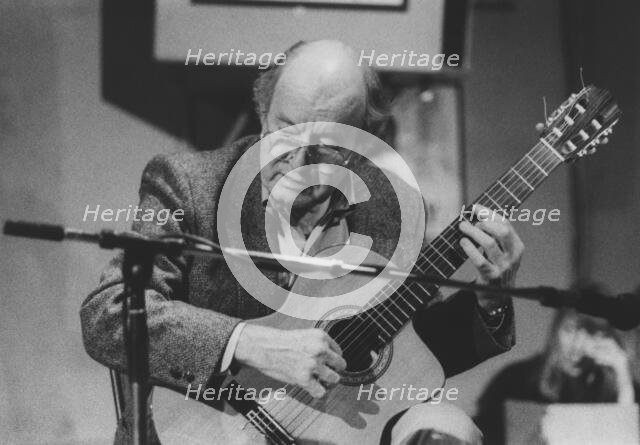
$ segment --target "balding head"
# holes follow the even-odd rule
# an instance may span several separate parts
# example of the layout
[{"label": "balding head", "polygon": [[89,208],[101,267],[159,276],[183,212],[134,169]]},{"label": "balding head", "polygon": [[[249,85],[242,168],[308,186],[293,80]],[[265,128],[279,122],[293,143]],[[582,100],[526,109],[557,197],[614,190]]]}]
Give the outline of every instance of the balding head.
[{"label": "balding head", "polygon": [[280,121],[284,119],[287,124],[315,121],[325,121],[338,122],[360,127],[363,123],[366,100],[366,88],[362,71],[357,65],[352,50],[342,43],[334,41],[317,41],[305,45],[289,59],[275,87],[270,108],[267,114],[267,125],[272,129],[274,124],[281,128]]},{"label": "balding head", "polygon": [[302,41],[288,50],[285,64],[276,66],[259,77],[254,87],[254,95],[264,132],[271,131],[297,123],[315,121],[329,121],[343,123],[359,127],[374,133],[380,122],[386,118],[386,105],[377,76],[367,65],[359,66],[357,55],[351,48],[339,41],[323,40],[306,43]]}]

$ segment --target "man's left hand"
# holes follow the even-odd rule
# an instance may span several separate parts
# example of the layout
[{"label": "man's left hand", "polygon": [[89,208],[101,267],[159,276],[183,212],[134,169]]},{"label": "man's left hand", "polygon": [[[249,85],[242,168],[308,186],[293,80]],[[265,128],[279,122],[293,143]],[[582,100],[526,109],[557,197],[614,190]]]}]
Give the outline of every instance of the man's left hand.
[{"label": "man's left hand", "polygon": [[[459,228],[469,238],[462,238],[460,245],[479,272],[477,283],[501,286],[513,286],[515,278],[524,250],[524,245],[508,219],[480,205],[474,205],[474,212],[477,216],[479,211],[483,211],[482,217],[490,212],[491,216],[480,221],[474,225],[466,221],[460,223]],[[493,295],[477,291],[478,301],[483,309],[489,311],[504,304],[509,298],[505,295]],[[472,239],[479,247],[473,244]]]}]

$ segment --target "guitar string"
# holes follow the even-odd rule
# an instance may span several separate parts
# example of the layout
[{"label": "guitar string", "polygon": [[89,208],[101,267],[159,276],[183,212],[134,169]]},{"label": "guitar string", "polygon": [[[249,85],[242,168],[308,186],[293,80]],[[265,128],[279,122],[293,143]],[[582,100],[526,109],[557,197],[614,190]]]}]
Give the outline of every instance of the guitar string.
[{"label": "guitar string", "polygon": [[[516,185],[520,183],[525,190],[525,193],[529,193],[533,191],[533,187],[526,181],[522,175],[527,176],[527,174],[524,170],[519,172],[518,171],[518,165],[527,157],[525,156],[524,158],[511,168],[504,174],[499,179],[506,178],[508,179],[502,183],[503,184],[498,183],[494,185],[496,186],[500,185],[504,188],[506,192],[516,199],[511,192],[511,190],[515,190],[510,183],[514,181]],[[389,310],[386,311],[395,317],[397,320],[401,322],[401,327],[397,328],[391,323],[387,321],[387,323],[391,326],[393,330],[398,330],[404,326],[404,324],[409,320],[406,320],[403,322],[397,317]],[[437,270],[440,271],[438,267],[437,258],[432,262],[428,260],[432,258],[429,256],[427,256],[420,259],[425,259],[432,266]],[[534,151],[540,148],[537,143],[535,147],[526,154],[529,155],[529,153],[533,153],[534,157],[538,154],[538,153]],[[371,317],[372,322],[373,321],[381,327],[386,334],[386,331],[381,325],[377,323],[375,315]],[[487,197],[491,199],[492,197],[488,193],[492,193],[491,190],[494,186],[492,186],[488,191],[484,193]],[[400,309],[401,313],[402,312],[406,317],[407,315],[398,304],[392,301],[393,304]],[[408,288],[404,290],[409,290],[409,291],[414,297],[418,299],[418,301],[421,301],[420,297],[416,296],[411,290],[411,289],[407,287]],[[495,197],[495,194],[494,197],[498,200],[502,200],[503,196],[508,196],[502,192],[500,192],[500,197]],[[436,247],[436,251],[435,253],[440,256],[447,261],[437,249],[437,247],[438,246],[432,245],[432,246]],[[453,253],[454,252],[459,256],[461,260],[464,260],[464,257],[461,257],[459,253],[456,249],[453,249]],[[422,287],[423,286],[419,286],[425,291],[425,293],[431,297],[430,292]],[[405,301],[403,296],[401,294],[401,298],[402,297],[404,302],[408,304],[411,308],[415,310],[411,304]],[[545,177],[550,173],[552,169],[549,169],[549,172],[543,171]],[[481,200],[482,198],[482,194],[481,197],[474,202],[476,202],[480,204],[482,204]],[[539,159],[538,158],[538,162],[541,162],[546,168],[547,166],[544,162]],[[515,181],[516,177],[516,176],[522,180],[522,182],[516,181]],[[446,236],[442,236],[444,243],[446,243]],[[543,156],[550,153],[547,151],[543,153]],[[452,267],[453,271],[451,273],[455,272],[456,268],[457,267]],[[533,162],[535,165],[535,160],[533,160],[533,157],[529,157]],[[422,271],[421,266],[418,265],[418,270]],[[374,306],[374,311],[377,315],[378,313]],[[531,171],[535,171],[536,170],[532,167],[531,166]],[[384,315],[383,313],[382,315],[382,319],[385,320]],[[514,177],[512,173],[511,172],[512,170],[515,175]],[[520,194],[520,192],[516,190],[516,193]],[[500,210],[501,208],[502,210],[502,206],[498,206]],[[487,207],[491,207],[491,205],[487,205]],[[511,206],[503,206],[507,208]],[[450,247],[451,247],[451,243],[448,243]],[[537,169],[540,166],[536,166]],[[432,290],[437,290],[437,288],[436,288]],[[553,167],[557,166],[557,164],[554,166]],[[531,189],[532,190],[527,190],[527,189]],[[534,182],[535,184],[535,181],[531,181]],[[508,176],[511,175],[511,177]],[[435,240],[438,241],[438,239]],[[389,335],[388,332],[387,335]],[[539,178],[542,179],[544,178]],[[537,183],[536,186],[538,185]],[[527,187],[524,186],[526,185]],[[445,235],[447,234],[442,234]]]},{"label": "guitar string", "polygon": [[[298,434],[300,434],[310,427],[320,414],[320,413],[316,412],[314,416],[310,416],[306,418],[311,420],[305,428],[300,429],[303,425],[306,420],[303,420],[303,422],[292,430],[295,431],[299,431]],[[545,172],[544,177],[540,177],[540,182],[533,187],[533,189],[528,192],[529,194],[543,182],[546,178],[561,162],[556,161],[555,164],[553,162],[551,167],[548,171],[542,170]],[[328,407],[324,410],[329,411],[332,410]],[[331,408],[336,406],[335,405],[339,402],[335,402]],[[554,156],[558,157],[554,152]],[[542,164],[546,167],[549,166]],[[437,290],[437,287],[434,288]],[[328,402],[327,405],[328,406]]]},{"label": "guitar string", "polygon": [[[526,174],[524,171],[518,172],[516,168],[517,167],[517,163],[516,165],[507,171],[501,178],[503,177],[507,177],[508,174],[510,174],[510,170],[513,170],[514,173],[523,180],[524,185],[526,184],[531,190],[528,191],[528,192],[525,190],[528,194],[529,193],[533,191],[533,187],[529,186],[531,185],[518,173],[522,173],[526,175]],[[543,171],[545,177],[559,164],[557,163],[547,172]],[[505,191],[509,192],[512,189],[508,188],[505,188]],[[480,198],[475,201],[478,203],[480,203],[481,198]],[[436,269],[436,270],[440,270],[436,266],[432,264]],[[453,251],[459,255],[459,253],[454,249]],[[527,155],[533,151],[533,149],[528,152]],[[398,329],[396,328],[392,326],[394,325],[390,324],[394,329]],[[398,306],[401,310],[401,312],[405,312]],[[491,199],[491,197],[487,195],[487,197]],[[544,178],[539,178],[542,180],[544,180]],[[409,304],[410,307],[413,307],[411,306],[413,305]],[[538,185],[540,184],[536,184],[536,188]],[[498,198],[499,201],[502,198]],[[497,207],[501,208],[503,207],[499,206]],[[437,290],[437,286],[436,288],[433,290]],[[420,301],[420,299],[418,296],[418,300]],[[534,149],[536,148],[538,147],[534,147]],[[486,207],[490,207],[492,206],[488,206]],[[505,206],[505,208],[507,207],[509,206]],[[426,292],[427,294],[430,292]],[[394,318],[398,318],[396,317],[394,316]],[[530,159],[533,160],[533,158]],[[541,161],[539,160],[538,160],[539,162]],[[536,167],[539,168],[539,166]],[[412,294],[414,293],[412,292],[411,292]],[[534,163],[535,165],[535,160]],[[487,193],[489,192],[484,192]],[[435,252],[438,253],[440,252]],[[406,313],[405,316],[407,315]],[[421,285],[420,287],[422,287]],[[431,296],[430,294],[429,296]],[[504,187],[504,184],[503,185]],[[481,196],[482,198],[482,195]],[[517,198],[516,199],[517,201]],[[427,260],[428,262],[428,259]],[[455,272],[455,269],[454,270]]]},{"label": "guitar string", "polygon": [[[272,420],[266,412],[260,407],[256,410],[250,410],[255,416],[249,416],[249,420],[250,422],[255,419],[261,425],[254,425],[254,435],[261,435],[266,437],[272,441],[277,442],[276,444],[290,445],[291,441],[286,432],[276,424],[272,426]],[[260,431],[260,426],[264,426],[264,432]]]},{"label": "guitar string", "polygon": [[[500,197],[496,197],[496,199],[501,200],[501,199],[503,196]],[[542,162],[545,166],[546,167],[547,167],[546,163]],[[502,193],[500,194],[506,196],[506,194]],[[393,327],[393,326],[390,322],[389,324]],[[293,419],[294,421],[296,417],[297,419],[297,416]],[[539,158],[538,160],[540,162],[541,162]],[[291,423],[290,421],[289,426]],[[512,178],[515,179],[515,178],[516,177]],[[517,164],[516,167],[517,169]],[[520,172],[523,173],[525,172]],[[436,268],[437,270],[437,265]],[[384,320],[384,315],[383,318]],[[491,190],[490,188],[489,190]],[[491,193],[490,191],[489,193]],[[526,176],[526,173],[525,174]],[[395,327],[394,328],[395,330]],[[295,394],[294,395],[295,397]]]},{"label": "guitar string", "polygon": [[[304,410],[304,407],[303,410],[296,415],[291,421],[288,421],[288,425],[287,428],[291,428],[290,427],[294,420],[295,421]],[[542,163],[544,167],[550,167],[548,166],[554,163],[547,164],[544,160],[538,159],[536,160],[541,163]],[[500,197],[496,197],[497,200],[501,201],[502,199],[503,198],[508,195],[508,191],[505,195],[505,193],[502,193]],[[551,171],[551,170],[557,166],[559,164],[557,163],[551,167],[551,169],[547,170],[549,171],[545,170],[547,176]],[[509,171],[506,172],[501,178],[507,176],[505,175],[509,174]],[[543,152],[542,158],[543,157],[544,159],[545,154],[547,154],[549,152]],[[484,193],[490,193],[493,186],[486,192]],[[389,324],[392,328],[397,329],[392,325],[394,324],[389,323]],[[517,168],[520,162],[518,162],[514,168]],[[474,202],[480,203],[480,199],[479,199]],[[528,192],[531,192],[532,190],[528,188],[527,187]],[[551,159],[553,156],[549,153],[549,155]],[[399,328],[397,328],[398,330],[405,326],[404,325]],[[526,154],[528,154],[532,152],[534,150],[532,149],[531,151]],[[440,271],[441,270],[436,267],[436,270]],[[328,401],[327,404],[328,406],[330,403],[330,401]],[[456,269],[454,269],[452,273],[455,272]],[[535,171],[532,168],[531,172]],[[429,296],[433,298],[432,294],[431,296],[430,294]],[[526,176],[526,173],[522,172],[519,173],[524,173]],[[510,188],[511,186],[513,184],[510,184]],[[366,352],[368,353],[369,351],[367,350]],[[537,148],[537,146],[533,148]],[[441,272],[440,272],[441,274],[443,273]],[[295,430],[295,429],[293,430],[294,432]],[[533,153],[536,154],[538,153]],[[544,178],[539,178],[542,179]],[[438,260],[433,260],[436,261]],[[297,429],[298,427],[295,428]]]},{"label": "guitar string", "polygon": [[[250,417],[249,421],[256,420],[260,425],[256,426],[254,425],[255,430],[254,435],[260,434],[265,437],[273,441],[278,441],[279,443],[283,443],[277,437],[273,437],[273,430],[264,422],[260,419],[257,411],[250,411],[256,415]],[[261,427],[263,427],[261,431]]]},{"label": "guitar string", "polygon": [[[495,194],[493,198],[489,192],[493,187],[500,186],[504,189],[507,194],[514,198],[520,204],[520,200],[511,193],[512,187],[508,182],[515,182],[516,186],[519,184],[524,188],[524,193],[531,193],[534,189],[525,181],[520,173],[524,174],[526,177],[526,173],[524,171],[518,172],[517,169],[518,165],[526,159],[530,153],[535,152],[532,154],[537,155],[535,151],[541,148],[547,148],[547,150],[543,152],[542,156],[548,155],[553,152],[553,148],[549,149],[550,145],[545,144],[544,143],[545,147],[536,144],[531,150],[512,167],[505,172],[491,188],[489,188],[487,192],[484,192],[476,202],[481,204],[482,195],[486,195],[489,199],[495,202],[497,200],[502,200],[502,197],[506,196],[502,191],[500,194],[501,196],[494,200]],[[433,267],[437,270],[443,275],[444,275],[437,266],[438,257],[434,261],[430,261],[431,257],[422,255],[424,256],[419,257],[419,260],[424,260],[429,263],[429,265]],[[428,247],[435,247],[432,249],[436,255],[442,257],[448,264],[448,262],[441,253],[438,249],[438,247],[433,244]],[[551,132],[548,135],[541,139],[542,143],[542,139],[549,144],[553,144],[557,141],[548,141],[545,139],[549,136],[553,136]],[[441,239],[446,243],[446,237],[444,234],[436,238],[435,243]],[[461,260],[465,260],[465,258],[461,256],[459,252],[454,248],[453,251],[455,253],[459,256]],[[511,207],[515,205],[515,203],[509,206],[503,206],[497,205],[498,209],[506,208]],[[388,323],[393,330],[398,329],[392,323]],[[455,272],[457,269],[457,267],[449,266],[453,269],[451,273]],[[549,174],[551,170],[548,172],[543,171],[545,178]],[[393,312],[389,312],[392,316],[400,321]],[[501,184],[500,180],[500,179],[504,178],[508,179]],[[422,271],[422,265],[418,265],[418,270]],[[516,177],[521,178],[522,182],[516,180]],[[401,307],[396,304],[397,307],[403,312]],[[376,314],[377,312],[374,305],[373,310]],[[532,166],[530,171],[536,171]],[[561,126],[565,125],[565,122],[561,122]],[[382,329],[386,332],[383,327],[379,325]],[[520,194],[520,192],[516,190],[516,193]],[[487,207],[491,207],[491,205],[487,205]],[[382,314],[383,318],[384,320],[384,314]],[[515,176],[512,174],[515,173]],[[533,163],[535,164],[535,160]],[[508,176],[511,175],[511,177]],[[513,181],[510,180],[513,179]],[[375,319],[372,320],[375,321]]]},{"label": "guitar string", "polygon": [[[530,181],[535,183],[535,180],[531,181],[531,174],[538,167],[530,166],[530,170],[527,174],[526,169],[519,171],[517,170],[522,168],[521,163],[525,160],[527,156],[525,156],[502,176],[499,179],[506,178],[504,182],[502,182],[502,187],[508,187],[503,191],[499,191],[498,197],[493,189],[501,187],[500,183],[496,183],[489,188],[484,194],[490,194],[497,201],[502,201],[503,198],[511,196],[508,190],[513,191],[520,196],[520,191],[516,190],[519,184],[525,192],[532,192],[531,188],[522,180],[523,176],[525,177],[529,176]],[[429,256],[422,256],[420,259],[424,258],[426,262],[429,262],[436,270],[440,271],[439,266],[444,269],[443,264],[439,264],[444,258],[438,260],[438,256],[442,256],[439,251],[434,254],[436,255],[430,256],[435,252],[430,252]],[[542,158],[539,158],[540,152],[536,149],[541,148],[537,143],[534,148],[527,153],[527,155],[534,154],[534,159],[533,160],[543,164],[544,168],[549,166],[545,161],[543,156],[548,155],[550,159],[552,157],[549,151],[542,152]],[[428,247],[433,247],[434,250],[445,246],[447,241],[440,238],[446,238],[447,235],[451,235],[451,232],[447,233],[452,227],[448,227],[446,231],[434,240],[435,241],[442,241],[441,246],[433,245]],[[393,324],[387,321],[390,327],[394,330],[400,329],[405,324],[408,320],[401,324],[400,328],[396,328]],[[382,327],[378,322],[378,318],[372,314],[371,320],[375,322],[378,326]],[[382,319],[385,321],[384,314],[379,314],[374,305],[371,309],[378,315],[381,315]],[[346,346],[345,349],[352,347],[355,340],[357,340],[359,336],[357,336],[356,339]],[[410,293],[420,301],[421,301],[420,297],[416,296],[405,284]],[[482,196],[473,203],[482,204]],[[418,265],[418,270],[424,273],[422,266]],[[401,321],[391,311],[390,313],[399,321]],[[454,249],[451,249],[459,256],[460,256],[459,252]],[[403,313],[402,308],[396,303],[394,303]],[[348,326],[340,333],[342,333],[348,330],[349,326]],[[300,388],[296,388],[298,393],[303,390]],[[291,397],[295,397],[297,394],[293,393]],[[454,268],[452,272],[453,273],[458,268]],[[281,414],[282,409],[277,412]],[[383,330],[386,334],[386,330],[383,327]],[[293,420],[298,417],[296,414]],[[346,337],[341,340],[349,339]],[[487,207],[492,207],[491,205],[487,205]],[[411,307],[413,306],[405,301]],[[452,233],[456,234],[457,230]],[[512,168],[515,172],[511,172]],[[550,169],[546,174],[550,173]],[[338,337],[335,338],[338,342]],[[271,413],[274,415],[275,411]],[[518,176],[519,173],[522,176]]]},{"label": "guitar string", "polygon": [[[499,192],[500,197],[496,196],[494,196],[496,200],[501,200],[509,194],[504,192]],[[536,156],[540,153],[537,152],[532,154],[536,155],[535,161],[536,160],[541,163],[546,167],[548,167],[548,166],[544,160],[542,160]],[[500,186],[496,184],[493,186],[486,192],[484,193],[489,193],[494,194],[494,192],[492,192],[492,188]],[[522,168],[522,166],[519,166],[520,162],[527,158],[525,156],[521,161],[514,166],[514,168]],[[524,172],[526,171],[520,171],[520,173],[525,175],[526,177],[527,175],[528,174]],[[536,171],[535,170],[535,169],[532,165],[531,168],[530,172]],[[432,259],[429,256],[427,260],[428,262],[428,259]],[[511,179],[515,180],[515,176]],[[544,155],[548,152],[546,152],[542,154]],[[534,150],[531,150],[528,154]],[[513,184],[509,184],[510,187]],[[477,202],[479,201],[481,200],[477,200]],[[437,261],[437,259],[433,261]],[[372,321],[376,321],[375,319]],[[302,390],[301,388],[298,390]],[[509,172],[508,170],[507,175]],[[415,296],[418,298],[420,297]],[[389,324],[392,326],[394,325]],[[346,346],[349,347],[350,345]],[[533,148],[538,148],[536,147],[535,147]],[[450,228],[451,227],[447,228],[450,229]],[[295,396],[295,394],[292,395]],[[437,265],[436,268],[437,270]]]},{"label": "guitar string", "polygon": [[[540,165],[535,162],[535,158],[538,153],[536,151],[541,147],[537,143],[521,160],[512,167],[504,174],[500,177],[498,181],[503,178],[507,178],[507,181],[501,184],[495,184],[498,185],[502,185],[502,186],[508,194],[521,204],[520,200],[510,192],[512,191],[510,184],[507,188],[507,184],[511,181],[508,180],[510,179],[508,175],[512,175],[512,170],[517,177],[521,179],[521,183],[524,189],[525,194],[524,199],[526,199],[530,193],[534,191],[534,190],[551,172],[554,168],[558,166],[560,162],[550,163],[551,167],[548,170],[542,169]],[[525,171],[518,171],[518,164],[523,161],[526,157],[530,157],[529,158],[535,166],[535,169],[532,165],[529,173],[534,172],[538,169],[538,170],[542,170],[543,177],[539,177],[537,180],[534,175],[534,181],[530,181],[536,185],[532,186],[525,178],[527,175]],[[493,201],[497,204],[496,200],[502,200],[503,197],[506,196],[504,193],[500,193],[501,197],[490,196],[490,192],[492,187],[485,192],[474,202],[477,203],[482,204],[482,195],[486,195],[486,197]],[[437,238],[442,237],[445,244],[447,244],[452,248],[452,252],[456,253],[460,258],[461,260],[465,260],[456,249],[451,244],[446,241],[446,229],[444,233]],[[553,148],[546,151],[543,151],[542,158],[547,154],[551,159],[554,156],[558,157],[562,159],[557,153],[553,153]],[[447,275],[443,274],[437,266],[437,258],[433,263],[429,261],[430,257],[428,256],[424,258],[424,259],[439,272],[444,276]],[[428,290],[424,289],[424,287],[420,285],[419,287],[430,297],[433,298],[430,294],[431,291],[437,291],[438,287],[434,286],[430,286],[433,290]],[[404,327],[404,325],[410,320],[406,320],[403,324],[402,321],[400,328],[396,328],[393,324],[388,322],[392,329],[398,331]],[[441,257],[446,260],[437,249],[437,245],[433,244],[428,247],[434,246],[435,253]],[[421,298],[415,295],[407,285],[407,287],[410,293],[420,301],[421,301]],[[540,159],[537,161],[545,167],[550,167],[546,164]],[[404,300],[404,296],[400,295],[404,302],[408,304],[411,308],[415,310],[411,304]],[[511,205],[504,205],[505,209],[511,207],[515,207],[515,203]],[[394,303],[400,310],[405,316],[404,312],[400,306],[394,302]],[[540,142],[543,143],[542,139],[544,139],[544,142],[548,142],[546,136],[541,138]],[[453,273],[460,267],[452,267],[453,271],[450,273]],[[424,273],[419,265],[418,270]],[[394,317],[400,321],[392,312],[390,312]],[[485,205],[491,209],[492,205]],[[500,210],[504,206],[497,206]],[[517,190],[516,192],[520,197],[520,194]],[[539,179],[539,184],[535,182]],[[544,148],[548,148],[551,146],[547,146]],[[551,144],[555,143],[554,140]],[[561,125],[564,125],[564,121]],[[534,156],[530,156],[531,153]],[[497,198],[495,200],[491,198]],[[434,240],[438,242],[438,239]],[[383,318],[384,320],[384,313]],[[512,178],[515,179],[515,177]],[[531,180],[531,178],[528,179]]]},{"label": "guitar string", "polygon": [[[447,266],[447,264],[442,262],[447,260],[440,250],[441,248],[447,246],[451,248],[455,241],[451,242],[452,240],[446,240],[447,235],[454,235],[459,238],[461,235],[456,225],[454,226],[450,224],[444,232],[434,240],[434,242],[425,250],[433,250],[427,255],[420,255],[416,264],[417,268],[421,273],[425,273],[425,269],[429,269],[430,266],[438,271],[441,275],[446,276],[455,272],[459,267],[455,267],[450,264]],[[473,202],[482,204],[481,202],[483,194],[488,196],[494,193],[490,191],[495,187],[491,186],[487,191],[480,195],[481,197]],[[501,191],[500,196],[493,196],[494,200],[501,201],[505,197],[511,196],[510,192],[505,193]],[[539,157],[538,161],[543,163],[545,167],[549,167],[552,163],[546,164],[546,160],[544,158],[546,152],[542,152],[541,160]],[[515,192],[519,194],[530,193],[533,191],[522,183],[524,191],[522,192]],[[507,175],[510,171],[518,166],[527,156],[525,156],[513,167],[508,170],[501,178]],[[466,258],[461,256],[459,252],[456,248],[451,249],[459,256],[462,261],[466,260]],[[376,308],[379,304],[376,304],[368,309],[372,309],[378,315]],[[440,270],[445,269],[448,267],[452,269],[445,274]],[[349,337],[344,337],[339,340],[339,343],[343,343]],[[397,329],[392,323],[388,322],[388,324],[393,330]],[[502,186],[507,186],[511,189],[513,185],[508,182]],[[550,173],[551,169],[547,172],[545,171],[545,177]],[[420,298],[411,292],[413,296],[419,299]],[[441,240],[441,245],[439,246],[436,244]],[[555,165],[550,168],[555,168],[558,164]],[[425,267],[425,263],[429,263],[429,265]],[[396,304],[396,305],[400,310],[402,308]],[[514,181],[510,182],[515,182],[516,177],[513,177]],[[537,148],[539,148],[536,146],[530,152]],[[545,178],[540,177],[541,181]],[[394,303],[393,299],[389,300]],[[531,172],[536,171],[532,169]],[[375,296],[373,300],[377,299]],[[371,306],[368,303],[367,306]],[[349,348],[349,345],[345,346]],[[539,153],[534,153],[535,155]],[[552,157],[549,159],[553,159]],[[448,245],[447,241],[449,241]],[[383,327],[379,325],[379,323],[378,326]]]},{"label": "guitar string", "polygon": [[[297,429],[296,430],[300,428],[298,427],[300,427],[304,424],[301,424],[295,428]],[[544,165],[545,167],[549,167],[545,164]],[[436,288],[433,290],[437,290],[437,288]],[[311,424],[313,421],[312,419],[312,421]],[[431,296],[430,294],[429,296]],[[549,171],[550,171],[550,170],[549,169]],[[303,422],[304,422],[304,421],[303,420]],[[310,425],[309,424],[309,426],[310,426]],[[305,427],[305,429],[306,429],[306,428]]]},{"label": "guitar string", "polygon": [[[428,255],[422,255],[418,260],[420,263],[416,265],[418,269],[422,272],[424,272],[424,263],[428,263],[434,268],[440,271],[446,269],[446,264],[442,263],[442,259],[438,257],[443,257],[442,253],[439,251],[436,252],[432,252]],[[446,245],[450,247],[452,243],[450,239],[447,245],[446,236],[441,236],[438,238],[436,238],[435,242],[432,246],[434,251]],[[377,311],[379,306],[377,304],[373,306],[369,304],[369,309],[373,309],[372,310],[376,315],[380,315],[381,314]],[[452,252],[456,254],[460,259],[461,260],[466,260],[466,258],[461,255],[457,249],[453,249]],[[391,299],[390,302],[396,306],[396,308],[403,312],[402,308],[395,300]],[[394,315],[396,314],[392,312],[388,312],[388,308],[386,316],[387,315],[391,314],[396,320],[401,321]],[[447,267],[451,267],[451,271],[447,271],[447,273],[457,270],[457,267],[450,265]],[[397,327],[393,324],[389,322],[388,324],[393,330],[397,329]],[[344,337],[338,340],[344,344],[344,340],[348,340],[346,339],[348,338]],[[499,197],[494,198],[496,199],[501,200],[502,197],[507,196],[503,194],[503,196]],[[476,202],[482,204],[482,198],[474,202]],[[377,325],[380,327],[388,334],[384,328],[384,326]],[[420,299],[416,295],[411,292],[415,298]],[[382,310],[386,309],[383,305]],[[455,230],[457,236],[458,234],[457,229],[456,231]],[[437,245],[439,241],[441,245]],[[377,300],[376,303],[380,303]],[[436,255],[431,255],[431,254],[435,254]],[[510,186],[513,184],[509,184]],[[432,257],[436,257],[435,259]],[[545,166],[547,166],[546,163]],[[429,268],[428,265],[427,268]],[[409,304],[408,301],[407,304]],[[405,316],[407,315],[406,313]]]}]

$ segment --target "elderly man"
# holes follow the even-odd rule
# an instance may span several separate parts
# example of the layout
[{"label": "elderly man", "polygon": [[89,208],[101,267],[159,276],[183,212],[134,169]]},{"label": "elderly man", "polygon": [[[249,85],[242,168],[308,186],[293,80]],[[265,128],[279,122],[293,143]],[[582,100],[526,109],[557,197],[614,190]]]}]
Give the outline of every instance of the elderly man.
[{"label": "elderly man", "polygon": [[[311,329],[291,331],[253,325],[242,321],[273,312],[245,292],[226,266],[203,260],[172,259],[158,256],[146,294],[148,314],[151,383],[185,391],[188,384],[216,386],[231,366],[250,366],[273,378],[300,386],[318,399],[338,380],[346,365],[340,346],[323,330]],[[320,41],[297,44],[288,51],[286,62],[261,75],[253,88],[264,135],[297,123],[325,121],[350,125],[376,134],[385,118],[385,106],[377,77],[368,67],[358,66],[355,52],[338,41]],[[134,224],[133,230],[149,236],[189,233],[217,240],[217,200],[227,176],[240,156],[258,140],[254,135],[212,152],[178,154],[153,158],[143,173],[139,207],[158,209],[184,209],[185,220],[164,225],[142,222]],[[513,316],[509,298],[460,292],[433,308],[418,311],[412,320],[418,333],[440,361],[447,376],[459,373],[494,355],[508,350],[513,344]],[[397,235],[390,227],[384,199],[375,200],[377,190],[371,190],[374,205],[357,204],[345,212],[343,196],[327,185],[314,185],[294,197],[290,221],[294,240],[301,251],[309,251],[310,244],[321,243],[327,227],[341,226],[343,233],[369,231],[374,239],[373,249],[384,255],[390,238]],[[115,257],[102,276],[101,284],[87,299],[80,310],[86,350],[94,359],[113,369],[125,371],[119,303],[114,302],[123,291],[121,268],[122,256]],[[459,228],[466,236],[460,245],[479,272],[478,283],[512,284],[522,253],[523,245],[510,224],[499,219],[474,225],[463,222]],[[345,148],[333,148],[322,151],[304,146],[268,164],[247,194],[243,210],[243,235],[248,249],[266,249],[264,238],[264,202],[271,192],[286,194],[287,187],[274,187],[290,171],[306,164],[341,161],[346,166],[351,155]],[[478,440],[479,433],[471,423],[452,435],[470,442]],[[126,442],[131,424],[125,414],[116,435],[116,442]],[[271,279],[287,289],[292,285],[293,277],[270,274]],[[444,417],[460,413],[451,407]],[[292,197],[272,196],[275,201]]]}]

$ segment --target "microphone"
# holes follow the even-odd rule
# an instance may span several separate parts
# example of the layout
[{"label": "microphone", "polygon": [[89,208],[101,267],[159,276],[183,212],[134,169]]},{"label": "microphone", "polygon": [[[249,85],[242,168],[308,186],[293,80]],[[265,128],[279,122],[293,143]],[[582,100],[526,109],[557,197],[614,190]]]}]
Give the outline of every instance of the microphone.
[{"label": "microphone", "polygon": [[630,330],[640,325],[640,294],[626,293],[613,296],[608,296],[589,288],[572,291],[564,291],[553,288],[544,287],[542,294],[541,303],[546,306],[553,307],[571,307],[582,313],[603,318],[609,321],[615,328],[623,330]]},{"label": "microphone", "polygon": [[65,230],[63,226],[48,224],[37,223],[18,221],[7,221],[4,226],[3,233],[7,235],[41,239],[55,241],[62,241],[65,237]]}]

